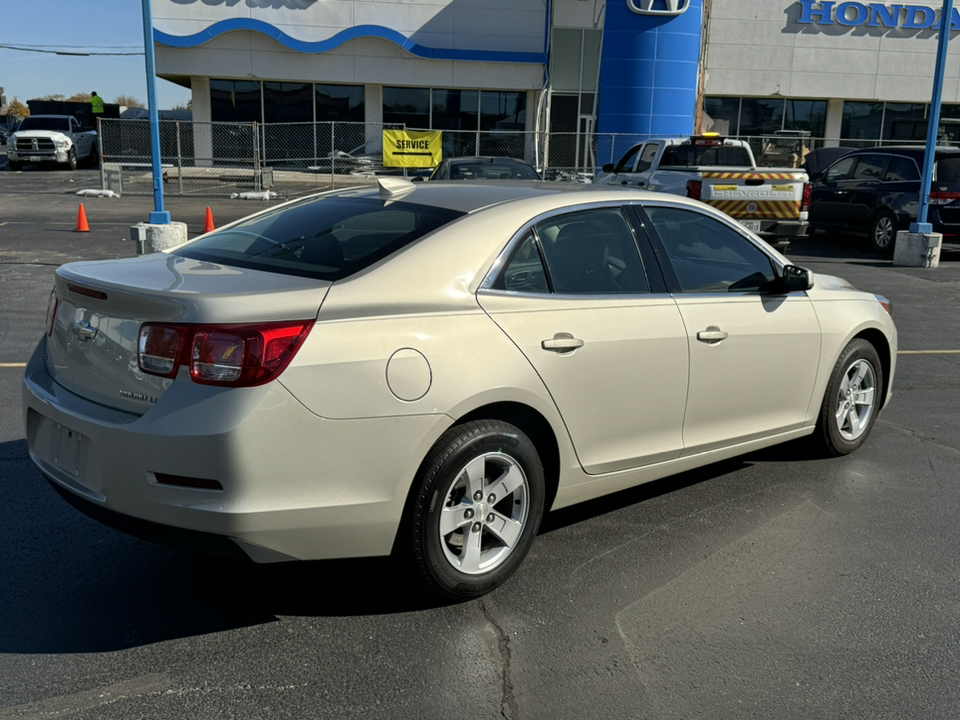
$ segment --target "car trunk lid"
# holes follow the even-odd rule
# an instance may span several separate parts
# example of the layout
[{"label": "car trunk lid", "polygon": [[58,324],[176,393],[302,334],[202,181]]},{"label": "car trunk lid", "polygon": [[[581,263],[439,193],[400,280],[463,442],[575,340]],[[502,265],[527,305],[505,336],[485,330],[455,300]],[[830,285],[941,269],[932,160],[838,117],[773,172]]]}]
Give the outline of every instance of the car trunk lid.
[{"label": "car trunk lid", "polygon": [[185,324],[220,324],[269,322],[315,318],[331,282],[322,280],[240,268],[161,253],[136,258],[68,264],[58,269],[55,282],[56,312],[47,342],[46,366],[55,381],[67,389],[99,404],[137,414],[145,413],[171,385],[174,380],[144,373],[138,365],[138,342],[140,327],[145,322]]}]

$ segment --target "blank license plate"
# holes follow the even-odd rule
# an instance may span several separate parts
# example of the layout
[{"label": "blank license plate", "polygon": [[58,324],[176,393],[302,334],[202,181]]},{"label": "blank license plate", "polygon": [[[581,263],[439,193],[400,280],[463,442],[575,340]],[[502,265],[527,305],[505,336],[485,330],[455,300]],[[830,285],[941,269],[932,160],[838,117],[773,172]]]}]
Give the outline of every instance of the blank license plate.
[{"label": "blank license plate", "polygon": [[30,162],[41,162],[42,159],[41,156],[30,156],[29,159]]},{"label": "blank license plate", "polygon": [[80,463],[80,453],[82,440],[82,436],[78,433],[60,425],[59,430],[59,435],[54,462],[61,470],[74,476],[78,475]]},{"label": "blank license plate", "polygon": [[757,220],[740,220],[740,224],[747,229],[753,232],[759,232],[761,228],[761,222]]}]

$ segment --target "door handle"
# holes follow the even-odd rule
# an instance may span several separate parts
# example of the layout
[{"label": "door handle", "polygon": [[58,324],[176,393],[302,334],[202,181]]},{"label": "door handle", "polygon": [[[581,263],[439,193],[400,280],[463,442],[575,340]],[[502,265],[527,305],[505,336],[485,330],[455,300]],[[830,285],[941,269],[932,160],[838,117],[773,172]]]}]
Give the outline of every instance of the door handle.
[{"label": "door handle", "polygon": [[843,195],[848,194],[849,191],[843,190],[839,190],[835,191],[836,196],[837,195]]},{"label": "door handle", "polygon": [[708,329],[697,332],[697,339],[702,342],[705,342],[709,344],[716,344],[728,337],[728,333],[719,329],[717,326],[708,326]]},{"label": "door handle", "polygon": [[541,344],[542,349],[563,354],[576,350],[584,345],[584,341],[574,337],[569,333],[556,333],[552,339],[543,340]]}]

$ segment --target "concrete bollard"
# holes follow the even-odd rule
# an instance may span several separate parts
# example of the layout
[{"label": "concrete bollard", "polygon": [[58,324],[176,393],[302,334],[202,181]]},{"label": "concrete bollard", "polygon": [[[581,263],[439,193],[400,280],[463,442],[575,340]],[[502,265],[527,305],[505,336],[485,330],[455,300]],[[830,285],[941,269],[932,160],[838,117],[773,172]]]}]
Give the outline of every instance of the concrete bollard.
[{"label": "concrete bollard", "polygon": [[942,234],[938,233],[925,234],[921,233],[912,233],[908,231],[898,231],[896,235],[893,262],[894,266],[933,268],[938,268],[942,241]]},{"label": "concrete bollard", "polygon": [[188,241],[187,224],[182,222],[172,222],[168,224],[161,224],[139,223],[131,227],[131,239],[136,243],[138,255],[154,253],[174,248]]}]

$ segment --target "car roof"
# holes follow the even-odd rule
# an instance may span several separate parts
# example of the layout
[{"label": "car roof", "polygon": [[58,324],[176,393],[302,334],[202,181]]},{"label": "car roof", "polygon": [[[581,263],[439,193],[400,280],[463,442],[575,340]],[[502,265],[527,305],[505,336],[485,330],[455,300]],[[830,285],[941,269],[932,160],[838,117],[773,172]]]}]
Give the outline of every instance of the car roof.
[{"label": "car roof", "polygon": [[[868,153],[889,154],[899,154],[921,156],[925,155],[925,146],[911,145],[889,145],[885,146],[868,148],[863,148],[851,151],[850,154],[855,154],[859,155]],[[935,153],[943,155],[953,155],[960,154],[960,148],[947,146],[936,146]]]},{"label": "car roof", "polygon": [[[592,202],[615,201],[623,202],[684,201],[702,209],[701,204],[676,195],[667,195],[621,186],[597,185],[563,182],[524,180],[469,181],[443,181],[424,183],[409,183],[409,188],[404,187],[395,194],[396,201],[438,207],[466,213],[470,213],[495,205],[533,201],[538,205],[549,205],[560,208],[565,206]],[[360,189],[356,188],[324,193],[320,196],[359,197],[379,197],[389,200],[389,196],[383,195],[378,185]]]}]

